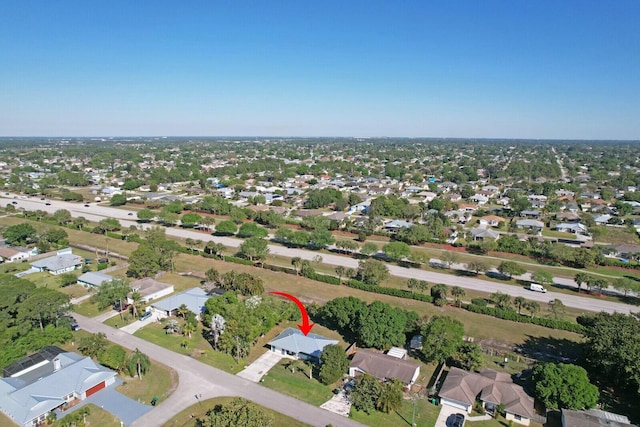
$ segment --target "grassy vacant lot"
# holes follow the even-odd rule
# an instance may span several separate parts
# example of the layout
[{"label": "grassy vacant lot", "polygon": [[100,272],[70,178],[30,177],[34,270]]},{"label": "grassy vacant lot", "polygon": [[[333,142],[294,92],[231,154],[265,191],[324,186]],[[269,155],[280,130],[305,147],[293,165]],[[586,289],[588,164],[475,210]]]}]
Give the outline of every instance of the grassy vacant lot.
[{"label": "grassy vacant lot", "polygon": [[262,385],[316,406],[319,406],[329,400],[333,395],[332,390],[334,386],[321,384],[315,377],[318,371],[314,369],[314,378],[310,379],[308,369],[301,371],[296,370],[293,374],[285,365],[289,361],[285,359],[270,370],[263,378]]},{"label": "grassy vacant lot", "polygon": [[372,427],[407,426],[411,426],[412,418],[417,427],[433,427],[439,415],[440,407],[432,404],[425,399],[419,399],[415,401],[415,419],[414,416],[414,406],[412,400],[404,400],[401,409],[397,412],[386,414],[378,411],[374,411],[368,415],[364,412],[358,411],[352,408],[350,415],[352,419]]},{"label": "grassy vacant lot", "polygon": [[202,325],[198,325],[198,330],[193,334],[191,339],[187,339],[187,347],[181,345],[185,339],[182,335],[174,334],[166,334],[162,323],[155,322],[134,333],[134,335],[138,337],[154,343],[173,351],[181,354],[188,355],[205,363],[230,373],[234,374],[243,369],[246,363],[242,358],[239,363],[229,355],[214,350],[207,340],[204,337]]},{"label": "grassy vacant lot", "polygon": [[130,377],[120,374],[123,378],[125,382],[121,385],[117,387],[118,391],[131,398],[146,404],[154,397],[158,397],[160,402],[164,400],[177,388],[178,382],[178,375],[173,369],[152,360],[149,371],[140,379]]},{"label": "grassy vacant lot", "polygon": [[[217,398],[209,399],[185,409],[176,415],[163,426],[168,427],[195,427],[198,418],[203,418],[209,410],[213,409],[216,405],[222,405],[232,400],[234,397],[219,397]],[[274,416],[274,422],[273,426],[282,427],[306,427],[308,425],[279,413],[263,407],[260,408]]]}]

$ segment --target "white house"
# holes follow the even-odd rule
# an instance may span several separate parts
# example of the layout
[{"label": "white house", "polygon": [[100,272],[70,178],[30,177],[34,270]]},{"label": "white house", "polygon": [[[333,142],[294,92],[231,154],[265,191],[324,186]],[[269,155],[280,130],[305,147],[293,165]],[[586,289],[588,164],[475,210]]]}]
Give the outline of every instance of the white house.
[{"label": "white house", "polygon": [[27,259],[31,256],[31,252],[29,251],[20,250],[16,248],[10,247],[4,247],[0,249],[0,257],[3,262],[14,262],[23,260]]},{"label": "white house", "polygon": [[103,284],[112,280],[113,280],[113,277],[107,274],[99,272],[87,272],[78,277],[77,283],[86,287],[99,288]]},{"label": "white house", "polygon": [[70,247],[59,251],[57,251],[57,255],[32,262],[31,264],[32,268],[36,269],[41,272],[46,271],[54,275],[59,275],[80,268],[84,261],[83,257],[72,254]]},{"label": "white house", "polygon": [[57,409],[63,409],[96,393],[115,382],[116,373],[96,363],[89,357],[84,357],[75,353],[68,352],[56,347],[45,347],[39,352],[4,368],[4,378],[0,378],[0,410],[13,421],[21,426],[32,427],[44,424],[48,414]]},{"label": "white house", "polygon": [[178,294],[166,298],[151,304],[151,309],[159,318],[168,317],[174,315],[180,306],[184,304],[191,312],[195,313],[197,318],[199,319],[205,308],[205,303],[210,297],[202,288],[190,288]]},{"label": "white house", "polygon": [[[174,286],[171,284],[164,283],[151,278],[145,278],[132,282],[131,284],[132,291],[140,294],[144,303],[159,299],[165,296],[172,294],[174,291]],[[133,302],[129,297],[129,303]]]},{"label": "white house", "polygon": [[309,333],[305,336],[298,328],[287,328],[275,338],[267,344],[271,349],[272,352],[278,352],[285,355],[305,360],[309,360],[317,362],[325,346],[332,344],[337,344],[338,340],[333,340],[317,334]]}]

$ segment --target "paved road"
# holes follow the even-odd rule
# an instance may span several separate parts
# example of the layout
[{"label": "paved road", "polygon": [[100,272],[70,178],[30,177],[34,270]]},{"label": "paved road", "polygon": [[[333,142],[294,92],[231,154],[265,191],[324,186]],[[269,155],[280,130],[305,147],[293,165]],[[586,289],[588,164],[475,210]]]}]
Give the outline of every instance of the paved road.
[{"label": "paved road", "polygon": [[[520,296],[546,304],[553,299],[560,299],[566,306],[585,311],[598,311],[627,313],[640,311],[640,308],[631,305],[602,300],[597,297],[574,295],[552,292],[548,292],[544,294],[530,291],[525,288],[483,280],[478,278],[456,276],[437,272],[406,268],[394,265],[389,265],[390,274],[398,277],[425,280],[431,283],[443,283],[449,285],[491,293],[500,292],[506,293],[514,297]],[[18,206],[30,210],[40,209],[52,213],[59,209],[66,209],[70,211],[72,216],[83,216],[88,219],[98,221],[107,217],[118,218],[123,226],[140,225],[134,220],[136,212],[92,204],[88,209],[83,204],[58,201],[51,201],[51,205],[46,206],[45,202],[36,198],[26,199],[14,199],[10,196],[0,195],[0,199],[4,198],[7,202],[17,200]],[[166,235],[175,237],[199,239],[203,241],[214,241],[223,244],[228,247],[238,247],[243,240],[228,237],[214,236],[207,233],[176,228],[166,228]],[[319,254],[312,251],[273,245],[269,245],[270,254],[278,255],[291,258],[296,257],[311,260]],[[348,257],[331,254],[322,254],[323,263],[334,265],[340,265],[350,268],[357,268],[359,261]],[[577,286],[571,280],[558,278],[554,281],[565,286]],[[132,216],[128,216],[128,212],[134,212]],[[146,229],[152,225],[145,224]]]},{"label": "paved road", "polygon": [[175,369],[179,376],[179,385],[172,395],[148,413],[135,421],[130,425],[137,427],[161,426],[182,410],[197,403],[196,395],[202,395],[202,400],[220,396],[239,396],[253,401],[261,405],[313,426],[323,427],[329,424],[338,427],[353,427],[363,425],[341,416],[281,394],[247,380],[212,367],[187,356],[176,353],[83,316],[76,314],[74,315],[82,329],[92,333],[104,332],[109,340],[129,349],[138,349],[152,358]]}]

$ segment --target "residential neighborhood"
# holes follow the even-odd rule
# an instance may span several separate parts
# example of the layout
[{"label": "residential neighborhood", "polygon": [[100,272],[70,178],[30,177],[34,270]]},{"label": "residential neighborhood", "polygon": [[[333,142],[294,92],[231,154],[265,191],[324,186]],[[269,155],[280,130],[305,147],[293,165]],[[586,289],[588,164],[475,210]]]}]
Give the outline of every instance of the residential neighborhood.
[{"label": "residential neighborhood", "polygon": [[[166,412],[178,402],[175,387],[184,387],[197,398],[184,408],[202,403],[194,385],[170,383],[196,367],[145,365],[166,382],[142,390],[135,381],[147,381],[140,359],[153,362],[161,349],[233,376],[224,378],[226,387],[238,387],[238,396],[257,399],[252,387],[266,388],[280,399],[295,398],[307,405],[304,410],[278,408],[278,412],[310,425],[371,425],[378,416],[395,426],[394,416],[414,417],[417,426],[486,425],[578,426],[605,420],[632,426],[637,412],[624,409],[637,376],[621,377],[608,362],[635,364],[622,353],[604,355],[595,342],[625,348],[635,340],[640,257],[640,202],[629,182],[636,180],[635,147],[622,144],[618,153],[593,142],[589,158],[568,143],[549,145],[521,142],[486,144],[460,142],[454,149],[440,141],[285,140],[262,141],[261,150],[278,154],[261,158],[252,140],[223,140],[180,140],[171,144],[142,140],[93,146],[90,141],[36,141],[3,160],[2,233],[0,290],[6,294],[7,327],[32,341],[4,340],[13,349],[4,356],[7,402],[1,413],[19,425],[34,426],[57,419],[85,418],[108,412],[126,425],[147,425],[143,414],[162,414],[163,424],[177,414]],[[83,370],[110,373],[109,379],[64,392],[35,412],[15,402],[20,392],[35,401],[42,392],[27,380],[12,380],[11,367],[37,360],[56,371],[84,359]],[[625,345],[600,332],[614,322],[626,338]],[[615,404],[602,398],[605,386],[626,390]],[[615,158],[614,162],[620,175],[600,174],[604,156]],[[220,375],[203,378],[208,400]],[[550,386],[566,382],[568,393],[582,396],[576,401]],[[298,299],[300,306],[271,293],[285,292]],[[71,149],[80,146],[96,151],[91,157]],[[481,148],[486,151],[471,162],[469,154]],[[19,320],[29,325],[25,332],[16,331]],[[186,157],[199,161],[182,168]],[[323,411],[324,417],[311,416],[313,410]],[[98,160],[110,152],[110,163]]]}]

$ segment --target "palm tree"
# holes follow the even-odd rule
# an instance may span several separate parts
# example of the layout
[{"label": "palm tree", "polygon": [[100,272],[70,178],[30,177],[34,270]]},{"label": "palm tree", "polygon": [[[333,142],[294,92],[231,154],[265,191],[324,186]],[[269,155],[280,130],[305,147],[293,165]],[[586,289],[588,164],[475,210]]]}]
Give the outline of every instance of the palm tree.
[{"label": "palm tree", "polygon": [[148,356],[141,352],[136,348],[135,352],[131,356],[129,360],[128,367],[130,375],[137,374],[138,378],[141,380],[143,374],[147,372],[151,364],[150,360]]},{"label": "palm tree", "polygon": [[132,314],[134,318],[138,317],[138,311],[142,301],[142,296],[138,291],[134,291],[131,295],[131,300]]},{"label": "palm tree", "polygon": [[514,304],[516,307],[519,315],[521,312],[522,308],[526,306],[526,300],[523,296],[519,296],[514,298]]},{"label": "palm tree", "polygon": [[464,289],[458,286],[454,286],[451,290],[451,295],[454,297],[455,301],[459,308],[461,307],[462,297],[463,297],[467,294],[466,293]]},{"label": "palm tree", "polygon": [[528,301],[524,307],[525,309],[531,313],[531,318],[533,318],[536,313],[540,311],[540,304],[534,301]]},{"label": "palm tree", "polygon": [[291,260],[291,264],[294,268],[297,276],[299,275],[299,271],[302,265],[302,259],[299,257],[293,257]]},{"label": "palm tree", "polygon": [[575,275],[574,281],[578,286],[578,293],[580,293],[582,284],[583,283],[587,282],[588,276],[587,274],[580,272]]},{"label": "palm tree", "polygon": [[345,275],[346,271],[346,269],[345,267],[340,265],[335,268],[335,271],[338,276],[340,283],[342,283],[341,278]]},{"label": "palm tree", "polygon": [[195,332],[196,328],[196,327],[193,323],[187,322],[186,322],[182,328],[183,334],[185,334],[190,338],[192,337],[192,333]]},{"label": "palm tree", "polygon": [[188,306],[187,308],[186,304],[182,304],[178,307],[177,311],[177,315],[180,316],[182,316],[186,321],[186,315],[189,311]]}]

